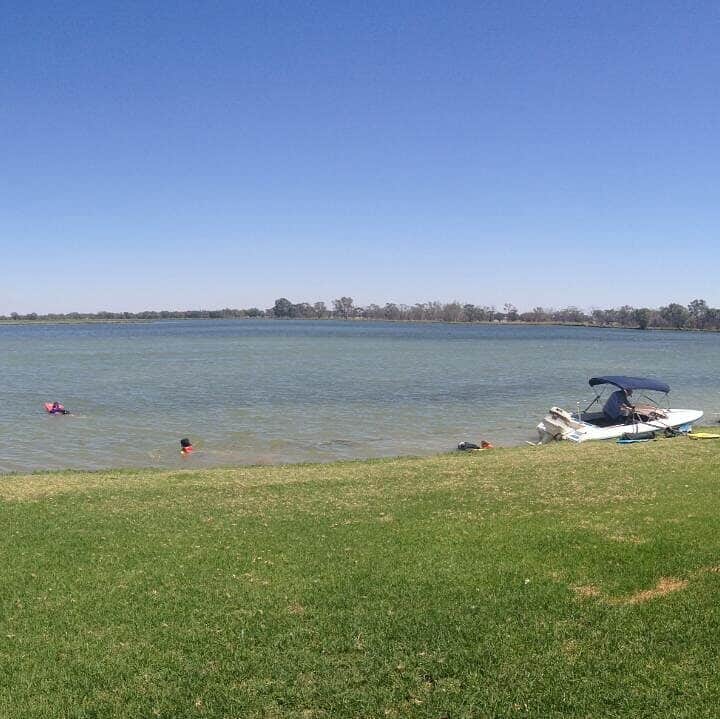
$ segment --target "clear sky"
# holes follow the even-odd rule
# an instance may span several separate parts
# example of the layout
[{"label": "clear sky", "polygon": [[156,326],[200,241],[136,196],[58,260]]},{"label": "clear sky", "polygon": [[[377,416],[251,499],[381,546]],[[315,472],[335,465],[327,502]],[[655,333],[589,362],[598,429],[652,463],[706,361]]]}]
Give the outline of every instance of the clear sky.
[{"label": "clear sky", "polygon": [[720,5],[716,2],[394,1],[123,2],[7,1],[0,17],[0,313],[269,306],[282,295],[298,303],[351,295],[357,304],[457,299],[478,304],[607,307],[625,304],[654,306],[701,297],[720,306]]}]

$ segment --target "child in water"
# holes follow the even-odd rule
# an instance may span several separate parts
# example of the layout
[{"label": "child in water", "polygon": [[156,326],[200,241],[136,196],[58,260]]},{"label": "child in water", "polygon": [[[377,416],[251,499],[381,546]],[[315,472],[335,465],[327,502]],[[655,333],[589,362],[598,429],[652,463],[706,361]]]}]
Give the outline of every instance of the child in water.
[{"label": "child in water", "polygon": [[194,450],[194,449],[189,439],[185,438],[180,440],[181,450],[181,455],[186,456],[190,455]]}]

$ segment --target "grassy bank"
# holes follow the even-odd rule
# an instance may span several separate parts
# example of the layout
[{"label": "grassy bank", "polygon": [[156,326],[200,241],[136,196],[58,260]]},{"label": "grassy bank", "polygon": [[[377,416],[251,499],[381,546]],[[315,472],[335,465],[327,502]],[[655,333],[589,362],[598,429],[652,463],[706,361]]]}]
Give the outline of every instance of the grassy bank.
[{"label": "grassy bank", "polygon": [[429,717],[715,717],[720,696],[716,675],[720,656],[720,498],[717,475],[720,444],[676,439],[626,447],[610,444],[497,450],[477,454],[322,465],[165,472],[66,473],[0,477],[1,560],[0,717],[15,717]]}]

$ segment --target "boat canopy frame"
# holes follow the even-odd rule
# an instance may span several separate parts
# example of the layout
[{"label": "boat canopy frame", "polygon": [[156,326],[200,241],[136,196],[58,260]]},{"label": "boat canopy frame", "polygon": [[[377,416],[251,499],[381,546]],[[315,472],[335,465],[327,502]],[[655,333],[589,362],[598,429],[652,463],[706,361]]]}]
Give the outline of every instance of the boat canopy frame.
[{"label": "boat canopy frame", "polygon": [[[592,406],[600,400],[606,385],[611,385],[623,390],[645,390],[659,392],[664,394],[667,401],[670,388],[668,384],[652,378],[633,377],[621,375],[594,376],[589,381],[589,385],[594,388],[601,387],[595,390],[596,396],[582,412],[578,412],[579,417],[582,421],[582,415],[588,412]],[[653,398],[646,395],[641,395],[654,404],[657,404]]]}]

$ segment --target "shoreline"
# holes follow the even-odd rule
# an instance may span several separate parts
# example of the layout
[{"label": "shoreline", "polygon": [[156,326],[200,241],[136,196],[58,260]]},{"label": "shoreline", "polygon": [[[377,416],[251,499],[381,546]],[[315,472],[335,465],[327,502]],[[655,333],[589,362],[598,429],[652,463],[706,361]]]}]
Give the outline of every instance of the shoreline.
[{"label": "shoreline", "polygon": [[[166,474],[185,473],[226,472],[256,470],[292,470],[329,468],[336,465],[341,466],[363,464],[391,463],[398,461],[428,461],[476,453],[457,450],[450,451],[424,455],[411,454],[391,455],[379,457],[344,459],[333,459],[324,461],[276,462],[270,463],[224,464],[205,466],[190,466],[189,461],[181,466],[123,466],[88,469],[69,467],[58,469],[38,469],[27,471],[22,470],[7,472],[0,471],[0,482],[6,478],[51,476],[80,474],[85,475],[110,474],[130,474],[153,473]],[[508,451],[520,449],[527,445],[515,445],[493,448]]]},{"label": "shoreline", "polygon": [[[403,461],[431,462],[460,457],[494,456],[501,454],[517,453],[521,450],[551,451],[555,447],[575,448],[573,451],[582,451],[581,457],[589,453],[586,450],[604,446],[616,446],[616,440],[589,441],[580,445],[567,441],[559,441],[543,444],[527,441],[509,445],[496,444],[490,450],[474,451],[464,451],[456,448],[427,454],[403,454],[374,457],[365,457],[290,462],[257,462],[245,464],[232,463],[228,464],[192,465],[192,459],[184,460],[181,466],[133,466],[123,465],[102,467],[89,469],[74,467],[4,471],[0,470],[0,482],[8,478],[17,477],[32,477],[79,474],[87,475],[106,474],[173,473],[223,472],[257,470],[300,470],[306,468],[327,469],[349,465],[388,463]],[[720,433],[720,428],[713,424],[703,424],[692,428],[698,431]],[[692,441],[686,437],[679,436],[658,440],[664,442],[673,442]],[[711,440],[703,441],[695,440],[700,444],[715,444],[720,448],[720,439],[715,443]]]},{"label": "shoreline", "polygon": [[[234,471],[244,471],[252,469],[285,469],[324,468],[365,463],[370,464],[408,460],[427,461],[466,455],[487,454],[488,452],[461,451],[455,448],[450,450],[425,454],[403,454],[374,457],[338,458],[323,460],[276,462],[261,462],[200,465],[192,466],[192,458],[184,459],[181,465],[155,466],[151,465],[135,466],[124,465],[90,468],[71,467],[24,470],[0,471],[0,483],[6,478],[22,476],[27,477],[73,474],[107,474],[118,473],[122,474],[155,473]],[[521,443],[516,445],[494,445],[493,450],[511,451],[533,446],[541,446]]]},{"label": "shoreline", "polygon": [[719,334],[720,329],[704,328],[649,327],[625,326],[614,324],[598,324],[578,322],[539,322],[517,321],[466,321],[420,320],[366,318],[300,318],[248,317],[175,317],[173,318],[143,318],[111,319],[90,318],[76,319],[0,319],[0,326],[68,325],[135,324],[143,324],[162,323],[235,321],[244,322],[262,321],[283,322],[332,322],[355,323],[383,323],[421,325],[433,324],[442,325],[488,326],[507,327],[575,327],[593,329],[605,329],[648,332],[656,331]]}]

